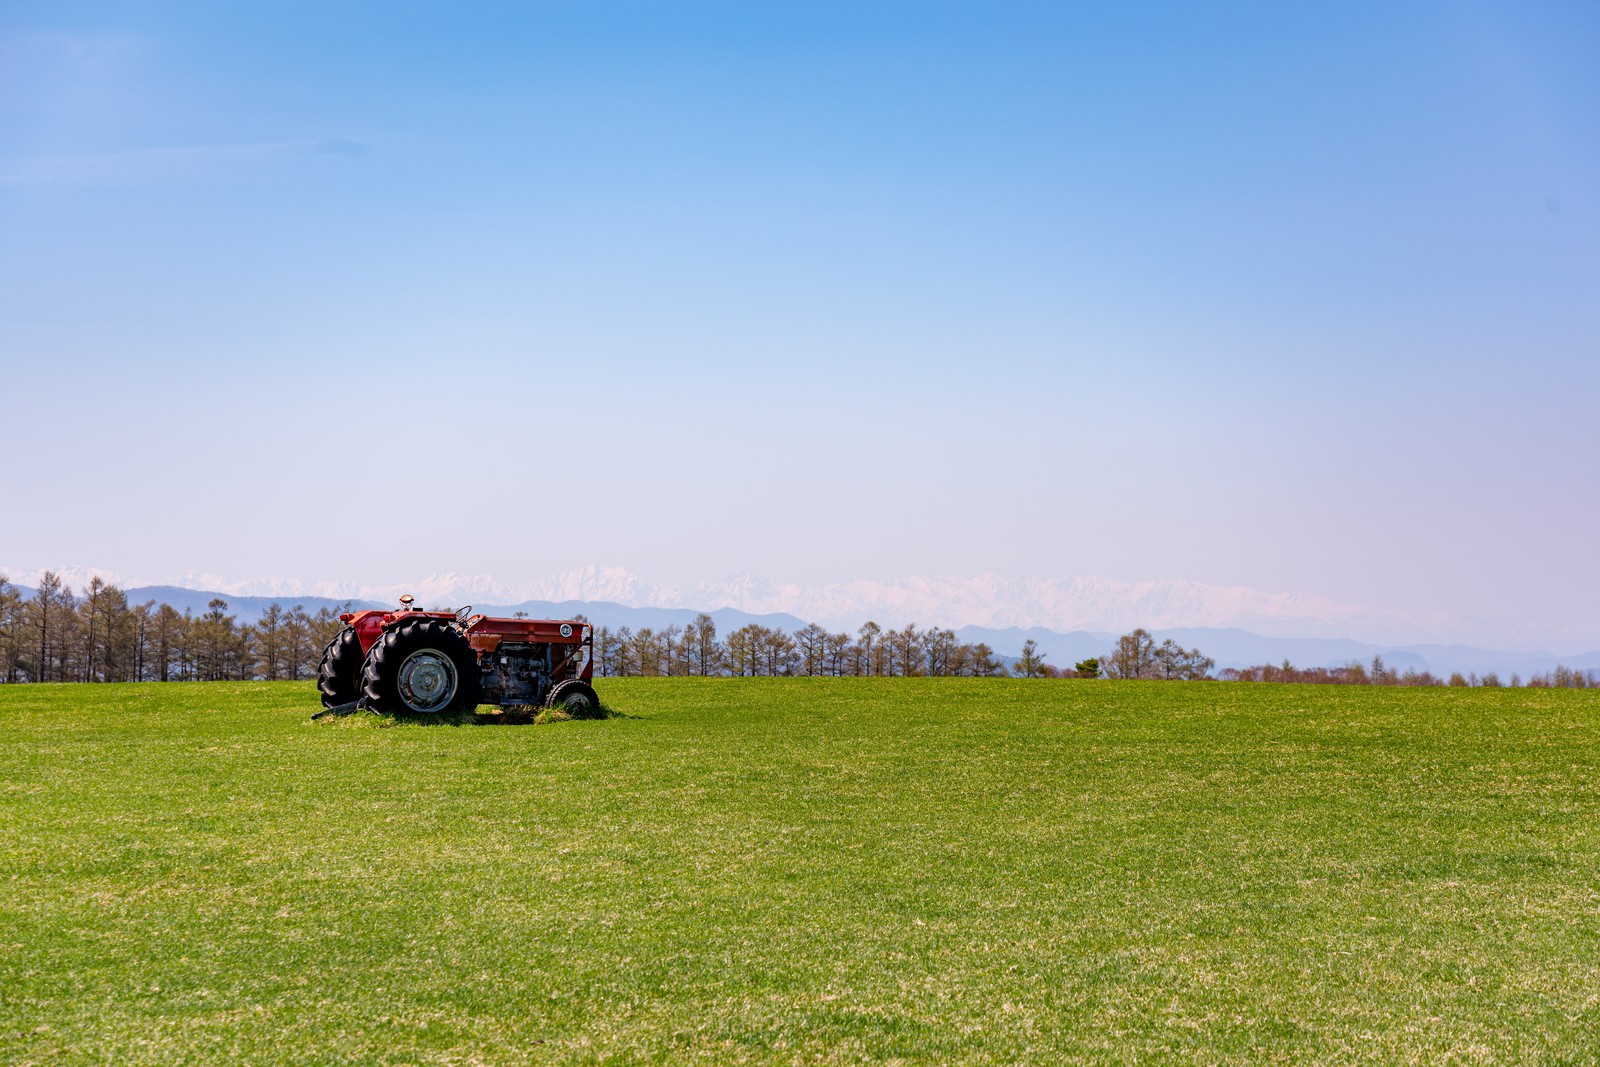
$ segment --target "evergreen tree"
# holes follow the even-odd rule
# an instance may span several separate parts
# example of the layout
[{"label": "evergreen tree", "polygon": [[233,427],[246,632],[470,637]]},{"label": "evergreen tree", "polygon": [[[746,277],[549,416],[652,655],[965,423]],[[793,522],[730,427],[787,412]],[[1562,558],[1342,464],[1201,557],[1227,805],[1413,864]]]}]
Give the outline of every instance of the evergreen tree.
[{"label": "evergreen tree", "polygon": [[1036,642],[1030,638],[1025,641],[1020,656],[1013,666],[1014,673],[1019,677],[1026,678],[1039,678],[1048,676],[1049,670],[1044,661],[1044,655],[1039,653]]}]

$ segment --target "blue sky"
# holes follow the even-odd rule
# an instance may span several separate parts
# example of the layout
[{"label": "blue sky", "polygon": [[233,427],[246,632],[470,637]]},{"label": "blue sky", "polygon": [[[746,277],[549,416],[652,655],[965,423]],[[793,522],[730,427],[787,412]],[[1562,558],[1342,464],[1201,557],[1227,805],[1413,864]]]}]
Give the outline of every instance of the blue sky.
[{"label": "blue sky", "polygon": [[1270,4],[29,4],[0,9],[0,355],[11,456],[0,564],[391,582],[442,570],[527,578],[597,561],[680,583],[746,572],[797,582],[928,573],[1176,578],[1323,594],[1384,608],[1473,614],[1600,640],[1595,457],[1600,454],[1600,10],[1588,4],[1351,4],[1304,12]]}]

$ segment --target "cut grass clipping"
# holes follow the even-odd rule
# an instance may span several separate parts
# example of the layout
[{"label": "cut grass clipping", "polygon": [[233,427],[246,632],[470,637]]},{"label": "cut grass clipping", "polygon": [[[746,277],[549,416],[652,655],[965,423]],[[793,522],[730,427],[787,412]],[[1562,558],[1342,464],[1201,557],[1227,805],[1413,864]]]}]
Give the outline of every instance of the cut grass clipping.
[{"label": "cut grass clipping", "polygon": [[639,679],[601,682],[602,697],[626,717],[540,729],[326,728],[309,684],[0,686],[0,1062],[792,1063],[1335,1062],[1593,1062],[1600,1025],[1600,692],[1039,681]]}]

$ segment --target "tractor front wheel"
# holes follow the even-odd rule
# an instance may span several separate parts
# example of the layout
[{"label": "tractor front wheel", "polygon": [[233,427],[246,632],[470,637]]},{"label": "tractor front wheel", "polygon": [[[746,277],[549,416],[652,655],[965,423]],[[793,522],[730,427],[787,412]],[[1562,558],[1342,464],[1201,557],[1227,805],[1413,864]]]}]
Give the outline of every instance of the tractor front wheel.
[{"label": "tractor front wheel", "polygon": [[363,654],[356,632],[353,628],[347,627],[337,633],[324,649],[317,673],[317,687],[324,707],[330,708],[353,703],[361,697]]},{"label": "tractor front wheel", "polygon": [[574,719],[598,718],[601,714],[601,706],[595,691],[588,683],[574,679],[569,679],[557,683],[550,691],[546,700],[546,707],[563,710]]},{"label": "tractor front wheel", "polygon": [[385,714],[414,714],[431,715],[446,712],[471,710],[478,702],[480,691],[477,657],[464,636],[441,621],[428,619],[408,621],[385,632],[367,655],[362,674],[362,691],[369,707]]}]

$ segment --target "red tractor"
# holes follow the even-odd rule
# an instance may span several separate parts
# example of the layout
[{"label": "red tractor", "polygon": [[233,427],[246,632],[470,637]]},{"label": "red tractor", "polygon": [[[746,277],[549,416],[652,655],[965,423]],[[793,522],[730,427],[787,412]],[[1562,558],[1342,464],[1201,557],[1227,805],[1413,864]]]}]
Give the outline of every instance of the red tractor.
[{"label": "red tractor", "polygon": [[432,714],[470,710],[478,704],[560,707],[577,718],[597,714],[600,703],[591,685],[593,628],[584,621],[489,618],[466,607],[454,612],[414,611],[412,597],[402,595],[400,611],[365,610],[339,616],[346,626],[326,645],[318,671],[318,687],[326,713],[346,713],[364,707],[386,714]]}]

